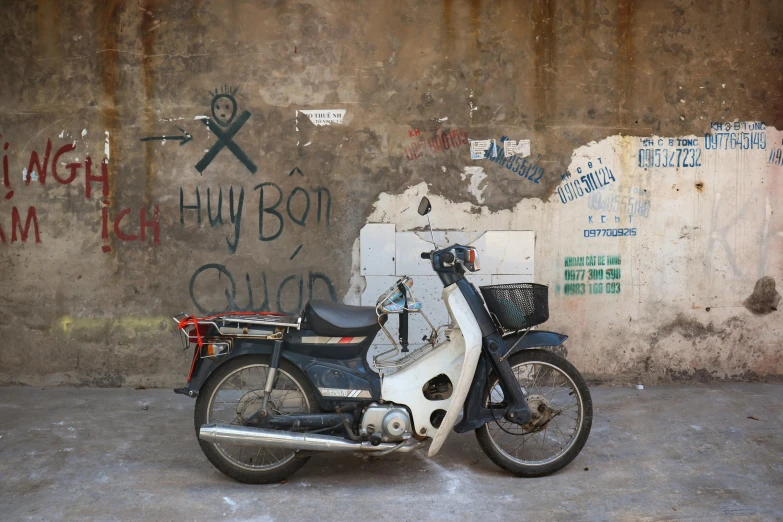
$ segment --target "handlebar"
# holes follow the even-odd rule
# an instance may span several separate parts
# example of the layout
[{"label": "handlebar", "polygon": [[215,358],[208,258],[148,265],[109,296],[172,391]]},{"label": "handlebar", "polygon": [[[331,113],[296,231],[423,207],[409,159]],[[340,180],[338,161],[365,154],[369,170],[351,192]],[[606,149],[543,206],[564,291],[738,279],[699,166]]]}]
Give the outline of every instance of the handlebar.
[{"label": "handlebar", "polygon": [[422,252],[420,255],[421,258],[424,259],[429,260],[430,258],[430,252]]}]

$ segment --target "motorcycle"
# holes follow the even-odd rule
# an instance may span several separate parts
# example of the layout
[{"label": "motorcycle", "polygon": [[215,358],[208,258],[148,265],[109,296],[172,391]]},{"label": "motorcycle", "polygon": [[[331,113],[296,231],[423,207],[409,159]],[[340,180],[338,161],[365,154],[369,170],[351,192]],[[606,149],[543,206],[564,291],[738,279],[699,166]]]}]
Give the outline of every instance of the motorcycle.
[{"label": "motorcycle", "polygon": [[[312,455],[324,452],[356,452],[376,456],[424,450],[430,458],[439,452],[450,433],[474,431],[481,448],[496,465],[518,476],[539,477],[561,470],[579,454],[589,436],[592,420],[592,403],[587,384],[575,367],[555,350],[568,336],[532,328],[549,319],[547,286],[525,283],[474,287],[465,276],[480,269],[477,249],[457,244],[442,248],[436,244],[430,220],[431,203],[424,197],[418,212],[428,220],[434,250],[422,253],[443,284],[442,296],[451,322],[434,327],[413,293],[413,279],[404,276],[378,300],[376,306],[354,306],[312,299],[299,316],[292,317],[266,312],[227,312],[199,318],[182,314],[176,317],[185,349],[193,347],[194,353],[186,387],[173,391],[196,398],[194,422],[199,443],[207,459],[224,474],[242,483],[268,483],[280,481],[300,469]],[[432,331],[421,347],[411,349],[408,340],[408,319],[420,313]],[[389,337],[393,348],[368,359],[368,351],[380,330]],[[399,336],[396,342],[386,327],[389,316],[398,316]]]}]

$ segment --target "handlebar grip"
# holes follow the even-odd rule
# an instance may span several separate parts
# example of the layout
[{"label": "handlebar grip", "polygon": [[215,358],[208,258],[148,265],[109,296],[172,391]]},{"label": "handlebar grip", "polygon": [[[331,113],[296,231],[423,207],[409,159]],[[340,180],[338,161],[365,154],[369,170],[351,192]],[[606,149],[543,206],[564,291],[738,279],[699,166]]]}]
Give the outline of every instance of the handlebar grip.
[{"label": "handlebar grip", "polygon": [[424,259],[429,260],[430,258],[430,252],[422,252],[420,255],[421,258]]}]

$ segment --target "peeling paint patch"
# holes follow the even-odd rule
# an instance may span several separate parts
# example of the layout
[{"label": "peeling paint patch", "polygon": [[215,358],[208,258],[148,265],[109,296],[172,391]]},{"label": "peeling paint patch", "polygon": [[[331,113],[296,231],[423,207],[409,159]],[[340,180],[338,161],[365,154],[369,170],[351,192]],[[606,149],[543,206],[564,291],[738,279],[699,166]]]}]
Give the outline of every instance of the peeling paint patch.
[{"label": "peeling paint patch", "polygon": [[461,179],[465,180],[467,176],[470,176],[470,182],[468,190],[476,199],[479,204],[484,202],[483,192],[487,186],[480,187],[481,182],[487,177],[484,171],[483,167],[473,166],[466,166],[463,173],[461,175]]},{"label": "peeling paint patch", "polygon": [[110,158],[110,134],[108,130],[107,131],[106,129],[105,134],[104,152],[107,162]]}]

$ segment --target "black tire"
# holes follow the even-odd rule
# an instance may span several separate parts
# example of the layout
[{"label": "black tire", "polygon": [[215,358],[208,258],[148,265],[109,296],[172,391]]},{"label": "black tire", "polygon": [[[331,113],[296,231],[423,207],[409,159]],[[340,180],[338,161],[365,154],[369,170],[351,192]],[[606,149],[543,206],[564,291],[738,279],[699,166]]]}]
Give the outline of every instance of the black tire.
[{"label": "black tire", "polygon": [[[306,464],[310,457],[299,457],[295,455],[290,460],[276,468],[265,470],[251,470],[240,466],[222,454],[216,444],[198,439],[199,444],[206,457],[216,468],[229,477],[243,483],[256,484],[264,484],[278,482],[286,478],[297,471]],[[201,425],[209,423],[209,415],[211,403],[216,392],[224,381],[234,373],[246,368],[260,365],[268,367],[270,358],[264,355],[246,355],[229,361],[219,367],[208,379],[201,389],[197,398],[194,415],[194,422],[197,439]],[[302,413],[317,413],[319,409],[315,394],[307,378],[292,364],[285,360],[281,360],[278,376],[286,374],[292,378],[301,389],[307,400],[309,411],[302,410]]]},{"label": "black tire", "polygon": [[[554,460],[543,464],[531,465],[520,462],[501,450],[491,435],[490,426],[495,425],[495,421],[491,421],[487,424],[475,430],[477,439],[481,448],[485,453],[497,466],[518,476],[525,477],[538,477],[551,474],[563,468],[577,456],[584,446],[590,433],[592,422],[592,402],[589,390],[585,381],[576,368],[564,358],[549,351],[536,349],[530,349],[516,353],[509,358],[509,364],[513,368],[524,363],[532,363],[539,362],[556,367],[570,378],[581,399],[581,423],[578,415],[574,425],[579,425],[579,429],[570,446]],[[483,396],[483,404],[486,404],[492,388],[497,381],[497,377],[492,373],[489,378],[489,385]]]}]

